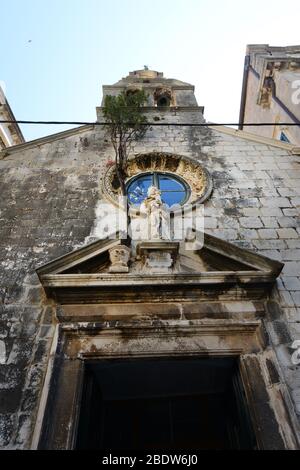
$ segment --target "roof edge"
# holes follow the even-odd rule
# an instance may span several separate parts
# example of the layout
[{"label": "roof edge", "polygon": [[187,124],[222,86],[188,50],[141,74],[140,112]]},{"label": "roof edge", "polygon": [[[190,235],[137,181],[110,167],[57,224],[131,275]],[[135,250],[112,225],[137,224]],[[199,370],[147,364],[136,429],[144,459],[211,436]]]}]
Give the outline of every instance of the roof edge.
[{"label": "roof edge", "polygon": [[53,134],[29,141],[3,149],[0,153],[0,160],[5,158],[8,155],[15,152],[24,150],[25,149],[34,147],[56,140],[83,132],[90,129],[91,131],[94,127],[94,124],[83,125],[75,128],[70,129],[57,133]]},{"label": "roof edge", "polygon": [[234,136],[240,138],[258,143],[272,146],[286,150],[290,152],[295,155],[300,155],[300,148],[292,144],[286,143],[270,138],[250,133],[243,130],[236,129],[224,126],[218,126],[210,125],[208,121],[207,126],[211,129],[225,133],[225,134]]},{"label": "roof edge", "polygon": [[[1,95],[4,102],[3,104],[6,108],[7,114],[9,115],[9,119],[13,121],[17,121],[16,120],[15,116],[4,93],[0,85],[0,95]],[[22,143],[24,143],[26,142],[20,127],[17,122],[14,125],[14,127],[19,138]]]}]

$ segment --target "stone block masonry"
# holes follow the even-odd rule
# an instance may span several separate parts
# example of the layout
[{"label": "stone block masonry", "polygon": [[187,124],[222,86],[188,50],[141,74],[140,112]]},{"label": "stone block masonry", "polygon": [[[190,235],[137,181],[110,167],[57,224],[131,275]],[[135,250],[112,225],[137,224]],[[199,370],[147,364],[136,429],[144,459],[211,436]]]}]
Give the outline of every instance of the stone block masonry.
[{"label": "stone block masonry", "polygon": [[[30,448],[37,411],[53,336],[55,322],[53,304],[47,300],[34,271],[37,267],[84,244],[95,235],[97,224],[96,208],[102,198],[101,181],[113,152],[103,129],[90,126],[33,142],[0,154],[0,185],[1,189],[0,216],[0,339],[5,342],[5,357],[0,368],[0,445],[5,449]],[[285,149],[239,137],[211,128],[153,127],[142,141],[134,142],[132,154],[157,151],[170,152],[196,159],[212,174],[214,191],[205,204],[205,225],[208,232],[237,244],[284,262],[285,266],[278,287],[274,292],[265,323],[270,340],[275,350],[300,418],[299,368],[290,362],[291,342],[299,337],[300,311],[300,270],[299,219],[300,157]],[[191,112],[176,115],[176,111],[163,111],[164,122],[196,122],[202,119],[199,113]],[[272,322],[275,314],[277,324]]]}]

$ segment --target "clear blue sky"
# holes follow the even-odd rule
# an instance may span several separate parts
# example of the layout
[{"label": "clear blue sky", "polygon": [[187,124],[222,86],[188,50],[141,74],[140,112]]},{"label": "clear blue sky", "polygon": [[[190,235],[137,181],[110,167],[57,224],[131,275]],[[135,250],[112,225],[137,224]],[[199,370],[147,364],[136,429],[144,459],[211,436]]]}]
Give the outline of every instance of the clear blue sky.
[{"label": "clear blue sky", "polygon": [[[249,43],[267,43],[280,46],[300,44],[299,25],[300,5],[298,0],[274,0],[266,2],[259,0],[150,0],[0,0],[1,23],[0,34],[1,59],[0,72],[0,81],[5,84],[7,96],[16,118],[38,120],[69,120],[92,121],[96,120],[95,107],[101,103],[101,85],[115,82],[132,70],[141,68],[145,65],[162,72],[166,77],[179,79],[194,84],[199,105],[205,105],[205,118],[212,121],[236,121],[238,117],[245,47]],[[21,126],[25,137],[29,140],[60,131],[58,126],[27,126]]]}]

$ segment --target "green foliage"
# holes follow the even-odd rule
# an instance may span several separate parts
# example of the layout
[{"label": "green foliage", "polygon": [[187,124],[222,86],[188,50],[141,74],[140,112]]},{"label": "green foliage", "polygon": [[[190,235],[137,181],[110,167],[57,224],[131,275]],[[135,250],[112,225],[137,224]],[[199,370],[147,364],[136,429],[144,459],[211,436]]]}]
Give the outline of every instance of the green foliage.
[{"label": "green foliage", "polygon": [[[147,101],[147,96],[143,90],[139,90],[132,93],[127,94],[123,91],[119,95],[115,96],[107,95],[105,99],[103,111],[106,120],[114,129],[116,131],[131,135],[131,137],[138,138],[143,137],[147,128],[147,117],[140,112],[143,106]],[[132,135],[133,131],[135,135]]]},{"label": "green foliage", "polygon": [[125,196],[125,181],[128,152],[133,141],[142,138],[145,134],[148,128],[148,122],[146,117],[142,112],[143,105],[147,102],[147,96],[144,90],[138,90],[131,93],[122,92],[116,96],[107,95],[105,98],[103,110],[104,117],[108,125],[108,132],[115,151],[116,174],[119,180],[122,192]]}]

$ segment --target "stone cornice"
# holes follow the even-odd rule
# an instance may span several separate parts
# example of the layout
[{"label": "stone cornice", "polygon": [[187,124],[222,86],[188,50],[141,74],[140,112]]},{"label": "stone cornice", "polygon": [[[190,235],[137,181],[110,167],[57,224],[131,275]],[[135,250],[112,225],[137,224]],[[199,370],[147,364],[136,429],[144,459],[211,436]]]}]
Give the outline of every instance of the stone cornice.
[{"label": "stone cornice", "polygon": [[124,273],[96,272],[89,268],[93,259],[97,261],[98,265],[105,268],[108,260],[107,253],[111,247],[120,244],[119,236],[113,239],[98,240],[89,245],[78,249],[46,264],[37,269],[37,273],[47,296],[54,299],[60,304],[105,303],[109,302],[118,303],[149,301],[154,302],[160,302],[162,298],[169,301],[179,300],[185,302],[189,299],[218,299],[219,294],[225,299],[239,298],[256,300],[264,298],[284,266],[279,262],[241,248],[208,234],[204,234],[204,249],[209,250],[216,256],[224,257],[240,263],[238,269],[228,268],[228,270],[211,270],[192,272],[171,272],[158,274],[151,272],[140,273],[128,272]]},{"label": "stone cornice", "polygon": [[40,276],[44,287],[95,287],[124,286],[141,285],[145,286],[162,285],[189,285],[224,284],[241,283],[245,284],[249,283],[272,282],[276,279],[276,275],[270,272],[262,271],[212,271],[208,272],[173,274],[164,275],[158,274],[147,275],[126,273],[126,275],[122,274],[47,274]]},{"label": "stone cornice", "polygon": [[167,86],[175,90],[190,90],[194,91],[195,88],[194,85],[173,85],[172,83],[158,82],[152,82],[148,83],[136,82],[129,81],[123,84],[109,85],[105,85],[103,86],[103,90],[108,89],[110,90],[123,89],[133,85],[143,85],[143,88],[153,88],[153,89],[157,88],[162,85]]},{"label": "stone cornice", "polygon": [[[245,334],[254,334],[260,326],[261,321],[256,319],[230,320],[226,319],[207,319],[203,320],[199,320],[193,324],[176,323],[172,324],[171,321],[164,325],[160,332],[158,326],[140,322],[140,325],[126,321],[126,323],[119,322],[118,326],[122,331],[122,336],[131,338],[154,337],[152,335],[172,337],[176,338],[181,335],[188,336],[193,336],[197,334],[206,335],[216,334],[225,335],[230,335],[234,333]],[[107,328],[107,324],[99,323],[101,322],[83,323],[78,322],[76,323],[61,324],[60,328],[62,332],[69,333],[75,332],[76,334],[87,335],[91,332],[101,331],[101,336],[112,337],[118,337],[119,333],[119,329],[111,329]],[[80,357],[87,357],[91,356],[95,357],[95,352],[93,353],[83,353]]]},{"label": "stone cornice", "polygon": [[[151,112],[155,111],[155,112],[159,111],[161,113],[170,113],[179,111],[181,112],[185,111],[186,112],[198,112],[203,115],[204,107],[205,106],[200,106],[196,105],[198,106],[172,106],[164,108],[160,108],[156,106],[147,106],[143,107],[143,112],[148,113],[146,112]],[[102,111],[103,107],[99,106],[100,107],[96,107],[96,109],[97,113]]]}]

